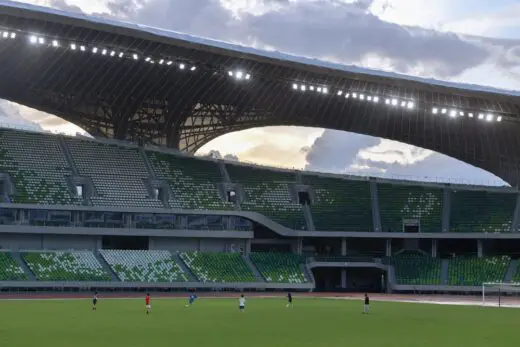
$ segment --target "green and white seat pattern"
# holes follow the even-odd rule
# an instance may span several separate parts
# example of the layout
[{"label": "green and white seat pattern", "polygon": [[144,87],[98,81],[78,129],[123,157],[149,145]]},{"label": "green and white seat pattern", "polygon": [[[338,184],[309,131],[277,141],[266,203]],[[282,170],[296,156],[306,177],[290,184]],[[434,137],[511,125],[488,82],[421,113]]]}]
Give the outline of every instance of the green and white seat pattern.
[{"label": "green and white seat pattern", "polygon": [[300,284],[308,282],[308,281],[304,273],[302,272],[301,265],[304,261],[303,257],[296,254],[286,253],[255,253],[250,253],[250,258],[261,274],[267,282]]},{"label": "green and white seat pattern", "polygon": [[349,180],[340,178],[303,175],[302,178],[305,184],[307,184],[314,190],[315,198],[311,207],[313,219],[316,230],[321,231],[344,231],[351,232],[362,231],[360,232],[372,231],[373,227],[371,198],[369,182],[364,180],[363,181]]},{"label": "green and white seat pattern", "polygon": [[452,232],[486,232],[490,233],[501,232],[510,232],[516,205],[517,194],[513,193],[506,193],[482,191],[464,191],[460,190],[451,192],[451,209],[450,228]]},{"label": "green and white seat pattern", "polygon": [[295,183],[296,178],[294,173],[278,172],[270,170],[253,167],[233,165],[228,164],[226,166],[232,182],[239,183],[244,187],[245,198],[241,203],[242,210],[258,212],[289,228],[298,230],[307,229],[302,207],[291,194],[289,187],[289,183]]},{"label": "green and white seat pattern", "polygon": [[0,251],[0,281],[20,281],[28,279],[22,268],[15,261],[8,252]]},{"label": "green and white seat pattern", "polygon": [[95,256],[91,251],[58,251],[52,252],[29,252],[23,254],[23,259],[38,279],[42,281],[111,281],[112,279],[105,271]]},{"label": "green and white seat pattern", "polygon": [[419,220],[420,226],[422,232],[441,232],[442,225],[442,213],[443,193],[442,189],[437,189],[429,187],[405,185],[381,183],[377,185],[382,229],[386,231],[390,230],[396,232],[403,230],[403,220]]},{"label": "green and white seat pattern", "polygon": [[462,257],[450,259],[448,267],[448,280],[450,285],[461,286],[479,286],[486,282],[503,282],[508,267],[510,262],[510,257],[506,256],[494,256],[496,257],[474,258],[464,258]]},{"label": "green and white seat pattern", "polygon": [[117,275],[121,281],[132,282],[184,282],[188,280],[186,276],[180,267],[172,257],[170,252],[163,250],[100,250],[101,254],[106,261]]},{"label": "green and white seat pattern", "polygon": [[91,199],[94,206],[133,207],[160,208],[164,207],[163,203],[152,197],[145,183],[149,176],[145,163],[138,149],[134,148],[102,143],[86,140],[69,138],[67,142],[76,167],[80,175],[90,177],[97,193]]},{"label": "green and white seat pattern", "polygon": [[390,259],[390,263],[394,266],[396,284],[407,285],[441,285],[441,260],[437,258],[433,258],[425,255],[413,252],[408,253],[403,253]]},{"label": "green and white seat pattern", "polygon": [[174,208],[214,210],[229,210],[234,208],[234,204],[222,200],[217,185],[223,181],[218,164],[211,161],[173,155],[157,152],[147,152],[148,157],[152,165],[155,175],[168,183],[173,194],[169,201],[170,206]]},{"label": "green and white seat pattern", "polygon": [[181,258],[192,272],[201,282],[222,283],[253,282],[256,280],[254,274],[240,254],[236,253],[210,253],[193,251],[195,252],[185,252],[180,254]]},{"label": "green and white seat pattern", "polygon": [[15,194],[11,197],[13,203],[27,203],[47,205],[78,205],[82,203],[73,193],[69,187],[66,176],[70,176],[72,171],[60,146],[58,137],[42,134],[8,130],[0,130],[0,171],[9,174],[16,189]]}]

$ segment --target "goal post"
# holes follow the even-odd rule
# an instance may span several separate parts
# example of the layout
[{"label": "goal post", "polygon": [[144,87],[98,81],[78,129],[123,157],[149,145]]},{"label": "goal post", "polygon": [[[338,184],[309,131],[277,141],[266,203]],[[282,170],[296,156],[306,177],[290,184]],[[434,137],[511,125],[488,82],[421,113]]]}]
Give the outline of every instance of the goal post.
[{"label": "goal post", "polygon": [[508,307],[520,307],[520,283],[516,282],[486,282],[482,284],[482,304],[485,306]]}]

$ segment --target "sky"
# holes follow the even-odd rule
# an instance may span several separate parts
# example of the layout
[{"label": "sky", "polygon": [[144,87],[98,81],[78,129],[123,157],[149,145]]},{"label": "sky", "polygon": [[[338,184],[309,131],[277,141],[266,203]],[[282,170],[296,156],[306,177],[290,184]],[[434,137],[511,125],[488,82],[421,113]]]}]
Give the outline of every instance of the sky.
[{"label": "sky", "polygon": [[[22,2],[42,5],[64,10],[123,20],[256,47],[262,49],[271,49],[336,62],[450,81],[486,85],[520,91],[520,0],[240,0],[27,0]],[[505,184],[494,175],[459,161],[431,151],[384,139],[351,133],[312,128],[287,127],[256,128],[225,135],[210,142],[199,150],[200,154],[217,151],[222,155],[231,155],[248,162],[316,171],[380,176],[384,177],[492,185]],[[45,130],[72,133],[82,130],[55,117],[11,103],[0,102],[0,123],[11,122],[19,125],[35,123]]]}]

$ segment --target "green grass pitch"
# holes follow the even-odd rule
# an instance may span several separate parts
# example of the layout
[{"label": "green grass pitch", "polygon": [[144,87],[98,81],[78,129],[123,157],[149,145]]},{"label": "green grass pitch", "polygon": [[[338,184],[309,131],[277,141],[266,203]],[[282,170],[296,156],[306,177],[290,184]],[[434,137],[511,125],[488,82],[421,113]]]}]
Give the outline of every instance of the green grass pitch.
[{"label": "green grass pitch", "polygon": [[246,313],[238,312],[238,299],[210,299],[200,298],[192,308],[185,308],[186,299],[152,299],[153,313],[147,317],[144,310],[144,299],[114,300],[100,300],[97,312],[92,312],[90,300],[0,301],[0,347],[34,347],[38,346],[67,347],[154,347],[159,346],[206,347],[257,347],[322,347],[452,347],[466,346],[471,347],[515,347],[519,345],[520,310],[516,309],[400,303],[373,302],[370,315],[362,315],[362,301],[295,298],[294,308],[286,309],[284,299],[249,298]]}]

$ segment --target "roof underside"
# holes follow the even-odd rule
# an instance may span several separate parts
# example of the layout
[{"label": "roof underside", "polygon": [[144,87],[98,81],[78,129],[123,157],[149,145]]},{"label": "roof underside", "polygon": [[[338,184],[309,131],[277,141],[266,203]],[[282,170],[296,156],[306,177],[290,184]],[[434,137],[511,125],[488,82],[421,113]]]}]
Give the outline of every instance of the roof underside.
[{"label": "roof underside", "polygon": [[[220,43],[210,45],[202,39],[184,40],[171,33],[148,28],[137,30],[135,25],[113,23],[70,15],[64,15],[0,1],[0,31],[9,33],[7,38],[0,38],[0,97],[59,116],[82,127],[94,135],[149,142],[174,147],[193,152],[212,139],[228,132],[266,125],[302,125],[351,131],[388,138],[441,152],[493,172],[515,185],[519,170],[520,146],[518,133],[520,97],[511,92],[475,88],[471,90],[453,86],[420,82],[411,78],[393,78],[344,67],[307,60],[297,62],[272,57],[273,53],[253,54],[252,49],[241,49]],[[503,120],[499,123],[478,120],[480,114]]]}]

